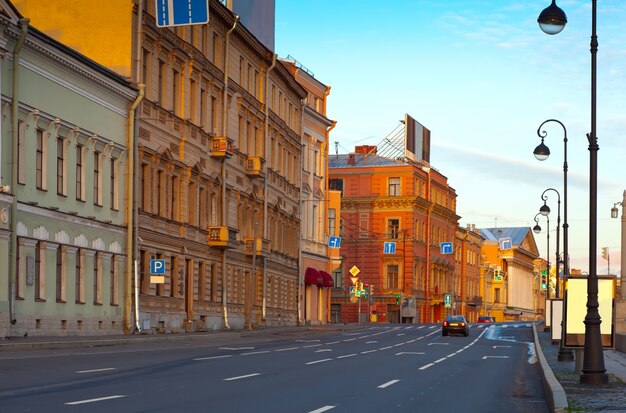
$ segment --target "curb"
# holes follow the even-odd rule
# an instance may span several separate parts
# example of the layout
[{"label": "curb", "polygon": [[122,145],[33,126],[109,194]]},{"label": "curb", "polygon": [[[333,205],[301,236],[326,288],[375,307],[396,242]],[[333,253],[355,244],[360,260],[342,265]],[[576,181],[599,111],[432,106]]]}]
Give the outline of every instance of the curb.
[{"label": "curb", "polygon": [[569,410],[569,407],[566,394],[561,384],[556,378],[543,353],[536,330],[536,326],[533,322],[532,326],[535,344],[535,349],[537,357],[539,361],[540,369],[546,395],[552,412],[565,412]]}]

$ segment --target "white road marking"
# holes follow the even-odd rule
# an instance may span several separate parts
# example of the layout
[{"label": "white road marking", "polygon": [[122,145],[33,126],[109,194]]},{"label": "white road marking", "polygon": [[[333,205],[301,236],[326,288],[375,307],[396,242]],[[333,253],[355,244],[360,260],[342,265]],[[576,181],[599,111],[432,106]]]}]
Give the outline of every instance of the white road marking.
[{"label": "white road marking", "polygon": [[311,345],[303,346],[303,348],[309,348],[322,346],[322,344],[315,344]]},{"label": "white road marking", "polygon": [[429,329],[437,328],[439,326],[430,326]]},{"label": "white road marking", "polygon": [[261,374],[259,373],[254,373],[250,374],[239,376],[222,379],[225,381],[230,381],[247,378],[257,376]]},{"label": "white road marking", "polygon": [[435,363],[439,363],[446,360],[445,356],[444,358],[441,358],[433,362]]},{"label": "white road marking", "polygon": [[380,351],[392,348],[392,346],[389,346],[381,348],[378,350],[382,350]]},{"label": "white road marking", "polygon": [[337,344],[341,342],[339,341],[335,341],[331,342],[328,342],[327,345]]},{"label": "white road marking", "polygon": [[86,373],[91,373],[98,372],[115,370],[115,368],[100,368],[102,369],[98,369],[86,370],[77,371],[75,372],[79,374]]},{"label": "white road marking", "polygon": [[324,412],[335,408],[335,406],[327,405],[328,406],[324,406],[315,410],[313,410],[307,413],[322,413]]},{"label": "white road marking", "polygon": [[376,341],[369,341],[364,344],[374,344],[379,342]]},{"label": "white road marking", "polygon": [[114,399],[128,397],[125,395],[112,395],[114,396],[109,396],[91,399],[69,402],[65,403],[65,405],[77,405],[101,401]]},{"label": "white road marking", "polygon": [[407,344],[405,343],[398,343],[393,346],[396,347],[401,346]]},{"label": "white road marking", "polygon": [[342,341],[344,342],[348,342],[356,340],[356,338],[349,338],[351,339],[346,339]]},{"label": "white road marking", "polygon": [[430,346],[431,345],[449,345],[449,343],[439,342],[435,342],[427,344]]},{"label": "white road marking", "polygon": [[358,355],[355,353],[351,353],[353,354],[344,355],[335,357],[338,359],[347,358],[352,357]]},{"label": "white road marking", "polygon": [[429,363],[419,368],[419,370],[424,370],[434,365],[434,363]]},{"label": "white road marking", "polygon": [[214,359],[227,358],[232,357],[232,355],[221,355],[219,356],[212,356],[208,357],[196,358],[192,359],[195,361],[198,361]]},{"label": "white road marking", "polygon": [[508,356],[484,356],[482,357],[483,361],[485,359],[492,358],[507,359],[510,357]]},{"label": "white road marking", "polygon": [[396,353],[396,355],[403,355],[407,354],[414,355],[423,355],[426,353],[422,352],[398,352],[400,353]]},{"label": "white road marking", "polygon": [[374,352],[379,351],[375,349],[373,350],[363,351],[359,354],[365,354]]},{"label": "white road marking", "polygon": [[265,351],[259,351],[243,353],[240,355],[245,356],[249,355],[262,354],[268,353],[271,351],[267,350],[263,350]]},{"label": "white road marking", "polygon": [[277,352],[287,351],[296,350],[300,348],[298,347],[291,347],[289,348],[285,348],[279,349],[273,350]]},{"label": "white road marking", "polygon": [[378,386],[377,387],[382,389],[392,385],[400,381],[398,380],[392,380]]},{"label": "white road marking", "polygon": [[320,350],[316,350],[315,353],[324,352],[331,352],[334,350],[330,349],[318,349]]},{"label": "white road marking", "polygon": [[503,345],[495,345],[493,346],[494,350],[496,348],[511,348],[511,346]]},{"label": "white road marking", "polygon": [[398,333],[397,336],[403,336],[406,334],[404,333]]},{"label": "white road marking", "polygon": [[501,336],[498,338],[503,339],[513,340],[516,338],[513,336]]},{"label": "white road marking", "polygon": [[325,362],[334,360],[330,358],[327,359],[323,359],[310,362],[305,363],[306,365],[310,365]]},{"label": "white road marking", "polygon": [[254,347],[221,347],[218,349],[223,350],[253,350],[256,348]]},{"label": "white road marking", "polygon": [[306,340],[300,339],[294,340],[297,342],[306,342],[304,343],[313,342],[318,342],[321,340],[317,339]]}]

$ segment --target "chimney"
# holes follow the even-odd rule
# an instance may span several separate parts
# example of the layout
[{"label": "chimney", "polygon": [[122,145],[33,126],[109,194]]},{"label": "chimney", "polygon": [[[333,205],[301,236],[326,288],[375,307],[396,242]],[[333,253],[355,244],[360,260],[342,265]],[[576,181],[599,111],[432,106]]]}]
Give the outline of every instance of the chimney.
[{"label": "chimney", "polygon": [[355,164],[355,153],[350,153],[348,156],[348,165],[350,166],[354,166]]}]

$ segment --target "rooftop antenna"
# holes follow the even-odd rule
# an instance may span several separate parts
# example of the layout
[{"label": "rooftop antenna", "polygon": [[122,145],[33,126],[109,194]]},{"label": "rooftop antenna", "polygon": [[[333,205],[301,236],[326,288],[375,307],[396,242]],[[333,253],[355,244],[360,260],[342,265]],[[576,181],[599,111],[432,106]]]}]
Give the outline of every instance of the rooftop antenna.
[{"label": "rooftop antenna", "polygon": [[335,147],[336,156],[338,156],[338,146],[339,142],[338,141],[334,141]]}]

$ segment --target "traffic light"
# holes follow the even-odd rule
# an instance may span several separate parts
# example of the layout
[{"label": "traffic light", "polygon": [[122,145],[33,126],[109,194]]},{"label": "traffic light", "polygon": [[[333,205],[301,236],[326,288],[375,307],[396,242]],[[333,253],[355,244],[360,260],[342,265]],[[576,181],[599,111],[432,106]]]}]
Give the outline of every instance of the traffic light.
[{"label": "traffic light", "polygon": [[609,247],[603,247],[602,250],[602,258],[606,260],[608,260],[609,253],[608,248]]},{"label": "traffic light", "polygon": [[401,296],[400,294],[396,294],[395,297],[395,304],[400,304],[400,300]]},{"label": "traffic light", "polygon": [[542,272],[541,270],[541,289],[545,290],[548,286],[547,285],[547,270],[543,270]]}]

